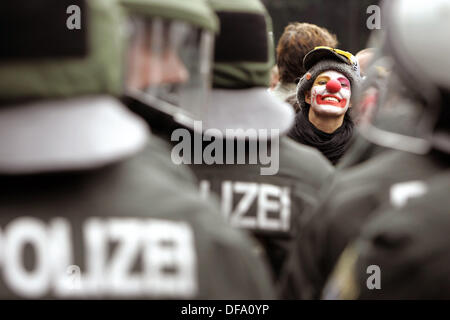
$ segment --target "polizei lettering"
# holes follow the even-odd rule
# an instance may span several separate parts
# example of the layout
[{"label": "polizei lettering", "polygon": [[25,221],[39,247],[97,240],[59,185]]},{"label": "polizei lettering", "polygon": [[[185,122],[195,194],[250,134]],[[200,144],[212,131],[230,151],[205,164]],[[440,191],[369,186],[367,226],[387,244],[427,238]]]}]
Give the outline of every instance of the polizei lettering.
[{"label": "polizei lettering", "polygon": [[[197,293],[197,262],[192,229],[187,223],[143,218],[90,218],[81,223],[81,237],[74,247],[73,225],[66,218],[54,218],[47,222],[31,217],[21,217],[11,221],[0,229],[0,293],[2,287],[19,297],[38,298],[49,296],[62,297],[117,297],[128,296],[135,297],[144,296],[190,298]],[[80,256],[84,263],[82,270],[73,259]]]},{"label": "polizei lettering", "polygon": [[[223,181],[221,184],[220,196],[221,200],[221,211],[228,219],[231,225],[247,229],[270,231],[286,232],[290,229],[291,211],[290,187],[280,187],[275,185],[263,183]],[[200,189],[202,196],[207,197],[210,192],[210,182],[203,179],[200,183]],[[234,199],[240,197],[239,201]]]}]

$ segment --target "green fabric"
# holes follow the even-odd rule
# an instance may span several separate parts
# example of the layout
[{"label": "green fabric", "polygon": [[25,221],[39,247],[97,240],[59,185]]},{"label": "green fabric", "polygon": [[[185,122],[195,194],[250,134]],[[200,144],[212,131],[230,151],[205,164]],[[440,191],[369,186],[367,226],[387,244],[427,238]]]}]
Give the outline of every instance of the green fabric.
[{"label": "green fabric", "polygon": [[[437,299],[441,300],[450,298],[450,284],[447,272],[449,265],[450,249],[448,245],[448,236],[450,229],[450,217],[449,213],[450,201],[448,194],[450,187],[450,171],[447,167],[437,171],[435,175],[423,181],[427,189],[426,193],[420,196],[410,198],[404,207],[383,209],[365,225],[355,246],[357,258],[355,262],[354,271],[355,284],[359,293],[358,300],[375,299]],[[381,270],[381,278],[382,290],[370,290],[367,286],[367,266],[377,264]]]},{"label": "green fabric", "polygon": [[219,88],[245,88],[262,86],[265,87],[269,86],[271,69],[275,63],[274,50],[274,44],[272,34],[273,28],[271,19],[263,4],[258,0],[249,0],[245,1],[239,0],[208,0],[215,12],[231,12],[256,13],[263,14],[266,20],[268,37],[268,61],[263,63],[259,63],[244,61],[239,61],[228,63],[214,63],[213,70],[213,86]]},{"label": "green fabric", "polygon": [[[213,195],[219,197],[219,201],[222,205],[222,212],[233,225],[248,231],[256,238],[267,256],[275,279],[279,279],[291,248],[297,232],[297,222],[304,218],[304,214],[312,209],[317,203],[320,188],[332,174],[334,169],[328,161],[315,149],[301,145],[286,137],[282,137],[279,142],[279,172],[274,175],[261,175],[261,168],[266,166],[259,164],[227,164],[201,165],[195,164],[189,165],[199,180],[209,182],[208,193],[208,199]],[[284,204],[289,208],[290,215],[289,230],[274,230],[266,229],[258,223],[245,225],[239,223],[240,217],[238,211],[242,210],[241,215],[247,219],[258,219],[265,210],[263,196],[257,200],[249,196],[249,189],[258,190],[264,186],[280,190],[285,188],[289,190],[288,195],[282,204],[280,199],[273,198],[274,201],[280,201],[279,211]],[[228,140],[222,140],[223,150],[218,151],[223,155],[227,154],[226,146]],[[240,184],[240,191],[235,190],[233,186],[225,187],[225,184],[236,184]],[[277,219],[278,215],[277,209],[272,209],[271,214],[272,219]],[[251,203],[247,208],[241,201],[245,196]],[[246,159],[249,155],[249,147],[246,146]]]},{"label": "green fabric", "polygon": [[121,0],[122,4],[132,13],[155,16],[173,20],[181,20],[215,32],[218,30],[218,22],[217,18],[211,10],[204,0]]},{"label": "green fabric", "polygon": [[95,1],[87,1],[89,11],[80,13],[88,15],[88,41],[89,51],[87,56],[82,58],[48,59],[0,63],[0,98],[6,100],[11,100],[19,98],[39,98],[62,97],[100,93],[119,94],[122,86],[122,56],[123,42],[119,36],[121,33],[120,24],[122,16],[120,9],[116,2],[111,0],[97,0]]},{"label": "green fabric", "polygon": [[335,177],[325,183],[319,194],[320,202],[312,211],[307,213],[310,217],[302,222],[302,231],[297,238],[291,268],[285,272],[285,285],[282,290],[284,299],[319,299],[326,283],[332,272],[335,265],[346,246],[358,237],[361,233],[363,226],[378,215],[379,211],[386,207],[389,203],[391,186],[397,183],[423,179],[438,174],[444,169],[443,164],[438,162],[431,158],[397,151],[386,151],[357,166],[338,172]]},{"label": "green fabric", "polygon": [[[136,221],[144,228],[148,227],[149,219],[157,219],[164,223],[184,222],[193,233],[192,241],[183,242],[183,251],[190,247],[195,250],[194,263],[196,294],[189,298],[176,290],[162,295],[158,282],[172,279],[161,273],[148,274],[145,269],[146,264],[158,265],[163,257],[157,253],[145,262],[131,257],[129,262],[136,266],[133,271],[126,271],[128,275],[134,274],[144,281],[157,279],[146,284],[152,291],[138,290],[138,294],[131,294],[124,286],[115,288],[111,278],[98,273],[92,273],[94,281],[105,281],[106,287],[94,289],[100,293],[95,299],[165,299],[169,298],[182,299],[275,299],[275,290],[271,283],[267,267],[253,249],[254,241],[244,233],[229,226],[221,216],[216,203],[201,199],[197,188],[191,183],[174,175],[173,164],[169,158],[164,162],[160,161],[166,153],[156,154],[158,147],[149,149],[125,161],[101,169],[64,174],[2,177],[0,181],[0,228],[2,232],[18,219],[26,216],[39,222],[46,235],[54,218],[64,219],[70,228],[66,246],[52,236],[46,238],[49,246],[59,246],[62,257],[51,250],[45,252],[49,280],[59,276],[60,261],[67,253],[68,261],[80,266],[103,264],[105,270],[112,270],[114,258],[110,256],[103,262],[102,254],[90,255],[89,240],[85,241],[82,236],[90,219],[97,219],[99,228],[89,230],[96,235],[96,243],[105,245],[108,252],[114,252],[118,244],[140,239],[130,246],[139,255],[144,255],[145,247],[142,236],[130,235],[128,219]],[[0,298],[6,299],[31,298],[23,293],[29,290],[16,291],[5,279],[6,272],[0,274]],[[65,296],[50,287],[34,295],[35,299],[75,298],[82,299],[94,298],[92,294]],[[112,219],[116,225],[125,225],[125,230],[115,243],[109,241],[109,234],[102,231]],[[190,276],[175,268],[172,285],[176,289],[180,280],[189,280]],[[37,259],[30,249],[25,251],[19,265],[30,265]],[[180,263],[190,265],[189,261],[175,259],[173,266],[177,267]],[[7,247],[2,233],[2,249]],[[178,170],[188,170],[183,166],[179,166]],[[117,259],[121,254],[112,253]],[[133,283],[125,279],[126,284]]]}]

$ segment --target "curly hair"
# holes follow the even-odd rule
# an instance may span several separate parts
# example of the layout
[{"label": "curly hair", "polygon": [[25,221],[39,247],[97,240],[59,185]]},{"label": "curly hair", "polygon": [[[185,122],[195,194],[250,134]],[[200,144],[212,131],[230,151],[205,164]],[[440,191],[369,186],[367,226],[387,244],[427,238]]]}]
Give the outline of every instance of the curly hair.
[{"label": "curly hair", "polygon": [[303,59],[306,54],[317,46],[327,46],[335,48],[338,43],[336,36],[326,29],[310,23],[301,23],[295,22],[286,26],[277,46],[277,65],[278,65],[280,81],[284,83],[291,83],[302,76],[306,71],[303,67]]}]

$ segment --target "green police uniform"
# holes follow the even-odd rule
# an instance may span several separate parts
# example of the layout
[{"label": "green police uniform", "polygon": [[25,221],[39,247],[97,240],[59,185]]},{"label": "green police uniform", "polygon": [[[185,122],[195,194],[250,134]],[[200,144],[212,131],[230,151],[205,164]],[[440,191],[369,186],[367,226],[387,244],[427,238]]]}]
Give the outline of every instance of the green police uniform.
[{"label": "green police uniform", "polygon": [[278,174],[272,175],[261,175],[261,169],[266,166],[260,165],[243,164],[195,165],[191,166],[200,183],[200,190],[204,198],[218,195],[222,213],[232,226],[246,230],[257,238],[270,262],[274,276],[278,279],[288,253],[298,232],[298,226],[304,212],[317,205],[317,194],[321,184],[332,171],[331,166],[316,150],[298,145],[293,141],[286,137],[281,139],[279,147],[280,159]]},{"label": "green police uniform", "polygon": [[[253,241],[227,225],[214,203],[201,200],[190,181],[191,175],[168,161],[169,150],[165,144],[149,135],[145,123],[110,96],[121,94],[121,12],[113,1],[76,1],[82,15],[81,35],[69,32],[62,37],[50,31],[62,27],[57,23],[65,22],[67,3],[48,2],[29,7],[27,1],[1,4],[1,12],[12,19],[0,19],[9,23],[16,21],[30,23],[16,27],[22,41],[13,43],[0,59],[0,120],[1,126],[0,155],[0,298],[7,299],[73,298],[78,299],[100,298],[245,299],[273,298],[273,292],[266,266],[253,254]],[[46,37],[44,42],[32,42],[34,32],[44,35],[34,23],[39,23]],[[25,43],[30,52],[23,51]],[[65,41],[72,42],[67,48]]]},{"label": "green police uniform", "polygon": [[366,161],[364,164],[350,168],[336,174],[329,186],[323,187],[320,204],[309,215],[303,224],[289,263],[283,282],[283,297],[309,299],[316,299],[320,298],[323,288],[339,257],[347,245],[359,235],[364,224],[380,210],[384,207],[391,205],[391,201],[397,201],[395,197],[396,188],[402,188],[403,184],[412,181],[421,180],[438,173],[446,166],[438,159],[430,158],[397,151],[387,151]]},{"label": "green police uniform", "polygon": [[0,298],[122,298],[249,299],[272,298],[273,292],[265,266],[254,256],[250,240],[243,235],[227,226],[215,207],[199,199],[192,185],[172,179],[161,167],[148,165],[154,153],[143,152],[138,156],[101,168],[72,172],[47,174],[2,176],[0,207],[0,241],[2,249],[0,288]]},{"label": "green police uniform", "polygon": [[412,196],[402,208],[388,208],[378,213],[364,228],[356,243],[343,254],[325,290],[324,297],[331,299],[450,299],[450,284],[448,280],[448,267],[450,256],[448,246],[450,219],[449,211],[450,203],[448,195],[450,188],[450,172],[446,170],[426,180],[420,181],[423,190],[420,195]]}]

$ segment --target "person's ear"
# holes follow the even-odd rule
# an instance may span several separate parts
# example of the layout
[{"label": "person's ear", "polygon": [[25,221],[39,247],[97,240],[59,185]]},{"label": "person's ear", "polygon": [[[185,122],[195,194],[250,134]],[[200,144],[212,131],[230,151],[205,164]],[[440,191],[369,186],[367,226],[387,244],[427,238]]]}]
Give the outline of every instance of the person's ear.
[{"label": "person's ear", "polygon": [[305,92],[305,102],[309,104],[311,104],[311,91],[309,90]]}]

